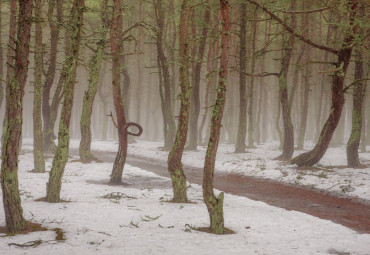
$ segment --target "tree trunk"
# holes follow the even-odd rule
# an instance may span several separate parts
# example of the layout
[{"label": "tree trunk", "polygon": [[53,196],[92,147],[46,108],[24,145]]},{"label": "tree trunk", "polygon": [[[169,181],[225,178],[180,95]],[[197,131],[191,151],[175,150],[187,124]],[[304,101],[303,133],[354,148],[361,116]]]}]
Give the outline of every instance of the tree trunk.
[{"label": "tree trunk", "polygon": [[[2,44],[2,29],[0,29],[0,109],[2,104],[2,103],[4,99],[4,88],[3,84],[4,66],[3,49]],[[2,28],[2,15],[0,15],[0,28]],[[0,3],[0,11],[1,9],[1,1]]]},{"label": "tree trunk", "polygon": [[180,60],[179,67],[179,72],[180,76],[179,81],[181,89],[180,98],[181,102],[179,115],[178,126],[175,141],[169,154],[168,159],[168,170],[171,176],[174,195],[172,201],[178,203],[184,203],[188,202],[186,190],[186,177],[184,173],[182,163],[181,161],[187,137],[189,120],[190,102],[191,88],[189,77],[189,57],[188,46],[189,48],[188,33],[189,17],[191,13],[190,7],[186,0],[184,0],[182,6],[180,22],[180,34],[179,49],[180,47],[179,56]]},{"label": "tree trunk", "polygon": [[[51,107],[49,102],[51,90],[52,86],[54,82],[56,70],[56,63],[58,51],[58,46],[60,29],[62,24],[62,0],[49,0],[48,13],[48,19],[50,30],[50,48],[49,65],[47,70],[43,87],[42,102],[43,126],[44,138],[44,152],[56,152],[56,147],[54,141],[55,138],[54,133],[54,127],[51,131],[50,123],[51,113]],[[55,6],[56,4],[56,17],[54,17],[54,12]]]},{"label": "tree trunk", "polygon": [[169,65],[163,49],[163,41],[164,19],[164,12],[162,4],[162,0],[156,0],[155,5],[156,18],[158,29],[157,27],[156,42],[158,58],[158,61],[163,82],[160,81],[160,86],[163,85],[164,91],[162,101],[163,106],[162,108],[165,128],[164,126],[164,147],[169,150],[172,146],[175,138],[176,127],[172,111],[173,111],[171,101],[171,79],[169,71]]},{"label": "tree trunk", "polygon": [[100,77],[99,75],[101,70],[105,46],[105,38],[107,33],[108,25],[107,8],[108,4],[108,0],[102,0],[101,2],[102,22],[99,34],[99,37],[96,44],[97,48],[95,54],[91,58],[89,64],[89,84],[88,89],[85,93],[83,100],[83,105],[80,123],[81,136],[81,140],[80,144],[79,151],[80,158],[82,162],[89,162],[95,158],[91,153],[90,149],[91,145],[91,120],[94,100],[96,95]]},{"label": "tree trunk", "polygon": [[42,119],[41,117],[42,91],[42,74],[43,59],[42,32],[42,28],[41,23],[43,18],[42,15],[42,0],[36,0],[35,3],[35,43],[34,64],[35,68],[34,75],[34,93],[33,116],[33,140],[34,170],[35,172],[44,173],[45,171],[45,163],[43,147]]},{"label": "tree trunk", "polygon": [[240,71],[239,74],[239,116],[238,129],[235,150],[236,153],[240,153],[245,152],[246,145],[245,142],[246,138],[247,118],[247,106],[246,83],[246,75],[245,75],[247,66],[246,61],[246,34],[247,12],[247,8],[246,3],[242,3],[240,7],[240,30],[239,37],[240,41],[239,64]]},{"label": "tree trunk", "polygon": [[363,51],[356,47],[355,54],[355,71],[353,93],[353,99],[352,122],[352,128],[349,140],[348,140],[346,149],[347,157],[347,161],[348,167],[355,168],[359,168],[364,167],[359,160],[358,150],[359,150],[360,141],[361,137],[363,120],[362,121],[363,113],[364,89],[364,79],[363,56],[362,58]]},{"label": "tree trunk", "polygon": [[60,202],[60,193],[64,171],[68,158],[70,137],[69,136],[69,131],[73,102],[75,81],[76,79],[76,71],[78,64],[78,58],[81,39],[81,29],[83,20],[84,0],[74,0],[71,12],[71,18],[68,27],[70,30],[71,40],[71,44],[64,63],[63,71],[61,75],[65,77],[64,90],[64,99],[59,126],[58,139],[58,146],[54,157],[47,187],[46,201],[54,203]]},{"label": "tree trunk", "polygon": [[211,133],[204,162],[203,185],[202,184],[203,192],[203,197],[207,207],[210,219],[210,232],[217,234],[224,234],[225,229],[224,228],[223,205],[224,194],[222,191],[218,198],[214,195],[213,186],[213,181],[215,162],[220,136],[220,132],[226,96],[226,84],[228,73],[228,60],[229,56],[228,51],[230,37],[229,33],[230,29],[229,8],[228,1],[224,0],[220,0],[222,25],[221,46],[221,59],[216,103],[213,110],[211,125]]},{"label": "tree trunk", "polygon": [[349,26],[352,30],[351,33],[346,33],[342,46],[338,53],[338,59],[335,66],[336,68],[333,75],[332,86],[332,103],[329,116],[322,130],[318,141],[315,147],[310,151],[302,154],[292,159],[291,163],[300,166],[311,166],[319,162],[325,153],[329,145],[331,139],[340,119],[342,110],[344,103],[344,92],[343,88],[344,84],[344,80],[350,60],[352,52],[354,37],[356,35],[357,31],[356,25],[354,25],[354,21],[357,15],[358,3],[357,1],[349,1],[351,10],[349,10],[350,16],[350,22]]},{"label": "tree trunk", "polygon": [[[26,224],[23,214],[19,190],[18,177],[18,166],[19,144],[21,136],[22,128],[23,100],[25,86],[27,77],[30,39],[30,35],[32,16],[33,0],[19,1],[18,28],[15,52],[15,62],[14,69],[12,73],[13,76],[9,85],[9,93],[7,94],[6,103],[5,128],[3,134],[3,139],[1,161],[1,183],[3,198],[3,203],[5,214],[6,225],[8,233],[17,233],[21,231],[25,228]],[[16,7],[16,3],[12,3],[12,7]]]},{"label": "tree trunk", "polygon": [[[275,159],[286,161],[291,160],[294,150],[294,131],[291,119],[291,113],[288,100],[288,76],[290,61],[294,45],[295,38],[293,34],[290,34],[287,41],[283,42],[283,46],[284,50],[283,53],[283,57],[281,61],[281,68],[279,78],[279,98],[281,106],[283,121],[284,133],[283,153]],[[291,27],[294,28],[296,27],[296,19],[294,14],[291,19]],[[292,10],[295,10],[296,1],[294,0],[291,7]]]},{"label": "tree trunk", "polygon": [[198,51],[196,55],[196,62],[194,66],[194,69],[192,73],[192,91],[190,115],[189,138],[189,142],[186,149],[193,150],[197,150],[198,130],[198,122],[200,110],[200,80],[201,70],[205,49],[208,31],[208,26],[210,18],[210,13],[209,0],[208,0],[204,15],[204,22],[202,30],[201,39],[199,43]]}]

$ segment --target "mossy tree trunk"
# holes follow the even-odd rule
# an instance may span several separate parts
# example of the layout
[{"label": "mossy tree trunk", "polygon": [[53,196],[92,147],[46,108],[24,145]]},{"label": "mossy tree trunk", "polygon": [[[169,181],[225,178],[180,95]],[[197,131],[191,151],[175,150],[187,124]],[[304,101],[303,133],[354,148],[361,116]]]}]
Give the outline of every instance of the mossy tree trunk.
[{"label": "mossy tree trunk", "polygon": [[[56,71],[58,48],[59,36],[62,23],[62,0],[48,0],[48,10],[47,14],[50,31],[50,50],[48,64],[49,62],[48,68],[46,72],[45,79],[43,87],[42,102],[43,127],[44,139],[44,152],[56,152],[56,146],[54,142],[55,137],[54,132],[54,127],[55,126],[51,127],[52,120],[50,119],[54,116],[51,116],[52,112],[50,103],[49,102],[51,91],[52,86],[54,82]],[[61,90],[57,88],[57,92]],[[58,86],[62,88],[62,85]],[[61,101],[58,102],[58,106]]]},{"label": "mossy tree trunk", "polygon": [[23,214],[19,190],[18,177],[18,165],[19,145],[21,137],[22,127],[23,99],[25,86],[27,77],[30,39],[30,34],[32,19],[33,0],[25,0],[19,2],[18,23],[18,28],[15,52],[15,63],[13,72],[13,76],[10,83],[6,100],[5,128],[3,134],[3,139],[1,161],[1,183],[3,198],[3,203],[5,214],[6,225],[9,233],[17,233],[21,231],[25,228],[26,224]]},{"label": "mossy tree trunk", "polygon": [[347,31],[346,35],[343,41],[341,49],[338,52],[338,58],[335,66],[335,70],[332,79],[332,103],[329,116],[321,132],[318,142],[313,149],[296,157],[291,160],[291,163],[300,166],[311,166],[319,162],[325,153],[328,147],[333,134],[339,122],[344,102],[344,80],[346,75],[352,52],[354,39],[357,32],[357,25],[355,21],[358,17],[358,1],[348,1],[349,25],[349,29],[352,31]]},{"label": "mossy tree trunk", "polygon": [[[15,41],[17,30],[16,32],[17,16],[17,0],[12,0],[10,3],[10,8],[9,29],[9,34],[7,56],[6,82],[5,83],[6,87],[5,98],[9,98],[10,88],[10,84],[13,77],[14,69],[13,70],[15,58]],[[5,130],[5,128],[7,124],[7,118],[4,117],[3,126],[3,130]],[[1,139],[1,144],[3,144],[3,141],[4,131],[3,132]],[[6,110],[7,112],[7,107],[5,107],[5,116],[7,115]]]},{"label": "mossy tree trunk", "polygon": [[162,113],[164,121],[164,147],[169,150],[170,150],[173,144],[175,138],[176,126],[173,115],[173,112],[171,100],[171,90],[174,88],[171,88],[171,79],[169,69],[169,64],[166,56],[164,52],[163,46],[164,34],[163,36],[164,28],[164,13],[162,0],[155,0],[155,15],[157,24],[156,35],[156,43],[158,58],[159,69],[161,73],[159,76],[161,77],[160,82],[160,89],[163,89],[161,95]]},{"label": "mossy tree trunk", "polygon": [[239,70],[240,68],[239,77],[239,112],[237,137],[236,141],[235,152],[240,153],[245,152],[246,145],[245,142],[246,138],[247,118],[247,106],[246,83],[246,75],[245,75],[247,66],[246,61],[246,34],[247,28],[246,30],[247,20],[247,8],[246,3],[242,2],[240,8],[240,27],[239,38],[240,42],[239,57]]},{"label": "mossy tree trunk", "polygon": [[230,38],[229,2],[225,0],[220,0],[222,26],[221,45],[221,53],[218,88],[217,89],[217,94],[216,103],[214,107],[211,122],[211,132],[206,154],[205,158],[203,178],[203,197],[209,213],[210,219],[210,232],[217,234],[224,234],[224,228],[223,205],[224,193],[222,192],[217,198],[215,195],[213,189],[213,181],[215,162],[220,136],[220,132],[226,97],[226,84],[228,73],[228,69],[229,55],[228,51]]},{"label": "mossy tree trunk", "polygon": [[365,93],[364,89],[365,85],[364,77],[363,56],[362,58],[363,53],[360,49],[361,46],[358,46],[355,51],[355,70],[353,92],[353,99],[352,122],[352,127],[350,137],[347,143],[346,149],[347,157],[347,161],[348,167],[355,168],[359,168],[364,167],[359,160],[359,156],[358,153],[360,142],[362,130],[363,119],[363,104]]},{"label": "mossy tree trunk", "polygon": [[34,64],[35,68],[34,73],[34,92],[33,115],[33,142],[34,150],[33,148],[34,162],[34,172],[45,173],[45,163],[43,147],[42,116],[41,118],[42,94],[42,74],[43,59],[42,32],[42,24],[43,20],[42,13],[42,0],[35,0],[35,43]]},{"label": "mossy tree trunk", "polygon": [[102,23],[96,45],[97,46],[96,50],[94,54],[91,58],[89,64],[89,83],[88,88],[84,95],[82,112],[80,121],[81,139],[79,149],[80,160],[83,162],[89,162],[95,159],[90,150],[91,146],[91,120],[94,100],[97,92],[100,77],[100,73],[102,65],[105,46],[106,36],[108,29],[108,21],[107,12],[108,0],[102,0],[101,3]]},{"label": "mossy tree trunk", "polygon": [[74,89],[76,77],[76,72],[78,64],[78,60],[81,37],[81,29],[83,21],[83,15],[85,7],[84,0],[74,0],[71,12],[71,17],[67,28],[70,29],[70,46],[64,62],[64,66],[61,75],[65,77],[64,87],[63,91],[64,97],[59,127],[58,138],[58,146],[53,160],[52,167],[49,176],[49,180],[47,184],[47,188],[46,201],[54,203],[60,202],[60,193],[64,171],[68,158],[70,137],[69,134],[70,122],[72,110],[74,94]]},{"label": "mossy tree trunk", "polygon": [[180,76],[179,81],[181,89],[181,92],[179,96],[181,101],[177,130],[174,144],[173,145],[168,157],[168,170],[171,176],[174,195],[172,201],[178,203],[184,203],[188,202],[186,187],[186,177],[183,170],[183,166],[181,160],[187,138],[189,119],[191,88],[189,76],[189,42],[188,35],[189,17],[191,14],[191,10],[189,1],[184,0],[182,4],[180,23],[179,55],[179,74]]},{"label": "mossy tree trunk", "polygon": [[196,62],[193,66],[192,77],[192,86],[191,107],[190,112],[189,135],[189,141],[186,149],[192,150],[196,150],[198,142],[198,122],[200,111],[200,85],[201,69],[203,61],[206,45],[208,30],[208,26],[210,18],[210,12],[209,1],[206,2],[204,16],[204,20],[202,29],[201,38],[196,54],[195,58]]},{"label": "mossy tree trunk", "polygon": [[[281,155],[275,158],[279,160],[287,161],[291,159],[294,151],[294,132],[293,125],[291,119],[291,113],[289,105],[288,96],[288,76],[289,68],[291,57],[293,51],[295,38],[293,34],[290,34],[288,39],[283,38],[283,56],[281,62],[281,66],[279,78],[279,99],[281,106],[282,115],[283,121],[283,130],[284,134],[283,139],[283,151]],[[294,29],[296,26],[296,20],[295,15],[292,15],[291,22],[291,27]],[[295,11],[296,1],[294,0],[291,7],[291,10]]]}]

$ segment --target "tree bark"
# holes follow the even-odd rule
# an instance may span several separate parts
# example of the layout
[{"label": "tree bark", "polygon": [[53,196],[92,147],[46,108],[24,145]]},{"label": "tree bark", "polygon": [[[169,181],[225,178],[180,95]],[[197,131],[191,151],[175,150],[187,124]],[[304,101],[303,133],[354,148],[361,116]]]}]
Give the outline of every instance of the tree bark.
[{"label": "tree bark", "polygon": [[[2,45],[2,29],[0,29],[0,108],[1,108],[3,100],[4,100],[4,88],[3,84],[4,66],[3,48]],[[2,28],[2,15],[0,15],[0,28]],[[0,3],[0,11],[1,9],[1,1]]]},{"label": "tree bark", "polygon": [[[18,177],[18,165],[19,145],[21,137],[22,127],[23,102],[24,92],[27,77],[30,39],[30,34],[32,18],[33,0],[25,0],[19,2],[18,27],[15,55],[15,62],[14,69],[12,73],[13,76],[10,83],[6,100],[6,113],[5,117],[6,121],[5,128],[3,134],[3,139],[1,161],[1,183],[3,198],[3,203],[5,214],[6,225],[9,233],[17,233],[21,231],[25,228],[26,224],[23,214],[19,190]],[[17,6],[12,1],[12,7]]]},{"label": "tree bark", "polygon": [[189,138],[189,142],[186,149],[193,150],[197,150],[198,130],[198,122],[200,111],[200,81],[201,69],[204,56],[205,48],[207,39],[209,20],[210,22],[210,13],[209,0],[205,3],[207,4],[204,15],[204,24],[202,29],[201,40],[199,43],[198,50],[196,54],[196,62],[194,66],[194,70],[192,72],[192,91],[191,104],[190,115]]},{"label": "tree bark", "polygon": [[[364,82],[363,51],[360,47],[362,46],[357,46],[355,49],[355,73],[354,77],[353,98],[352,121],[352,127],[350,137],[347,143],[346,151],[347,155],[347,161],[348,167],[355,168],[360,168],[365,166],[359,161],[359,157],[358,153],[360,142],[362,130],[363,120],[363,107],[365,92],[364,87],[365,89],[366,80]],[[359,15],[364,18],[365,15],[365,7],[363,3],[359,9]]]},{"label": "tree bark", "polygon": [[240,68],[239,77],[239,116],[238,129],[235,150],[236,153],[240,153],[245,152],[246,145],[245,142],[246,138],[247,120],[247,106],[246,83],[246,75],[245,75],[247,66],[246,61],[246,35],[247,13],[247,8],[246,3],[243,2],[240,7],[240,27],[239,38],[240,42],[239,61],[239,70]]},{"label": "tree bark", "polygon": [[34,75],[34,93],[33,116],[33,140],[34,170],[35,172],[44,173],[45,171],[45,163],[43,147],[42,119],[41,113],[42,99],[42,87],[43,59],[42,32],[42,27],[41,25],[43,21],[42,12],[42,0],[35,0],[35,43],[34,64],[35,68]]},{"label": "tree bark", "polygon": [[211,133],[205,158],[203,178],[203,197],[207,207],[210,218],[210,232],[217,234],[224,234],[225,229],[224,228],[223,205],[224,193],[222,192],[217,198],[215,195],[213,189],[213,179],[215,162],[220,136],[220,132],[226,96],[226,84],[228,73],[228,66],[229,56],[228,52],[230,37],[229,30],[230,32],[229,5],[227,0],[220,0],[222,25],[221,46],[221,60],[219,74],[219,78],[216,103],[213,110],[211,125]]},{"label": "tree bark", "polygon": [[[55,137],[54,132],[54,127],[50,127],[52,120],[50,120],[51,116],[51,106],[49,102],[51,90],[52,86],[54,82],[56,70],[56,63],[58,52],[58,46],[60,29],[62,24],[62,0],[49,0],[48,13],[48,19],[50,31],[50,52],[48,69],[46,73],[43,87],[42,102],[43,127],[44,139],[44,152],[56,152],[56,147],[54,141]],[[56,6],[56,17],[54,17],[54,10]],[[58,106],[60,102],[59,100]]]},{"label": "tree bark", "polygon": [[105,46],[106,37],[108,26],[107,8],[108,4],[108,0],[101,0],[101,6],[102,18],[101,20],[102,24],[99,33],[99,37],[96,44],[97,48],[95,54],[91,58],[89,64],[89,84],[88,89],[85,93],[83,100],[83,105],[81,117],[80,122],[81,138],[79,150],[80,160],[86,163],[91,161],[95,159],[90,150],[91,146],[91,120],[94,100],[97,92],[99,81],[100,73],[102,65]]},{"label": "tree bark", "polygon": [[179,116],[178,124],[175,141],[169,154],[168,159],[168,170],[171,176],[174,196],[172,201],[178,203],[184,203],[188,202],[186,187],[186,177],[184,173],[182,163],[181,161],[187,137],[189,120],[190,102],[191,88],[189,76],[189,45],[188,32],[189,18],[191,11],[189,4],[186,0],[184,0],[182,4],[180,23],[179,58],[179,72],[180,76],[179,81],[181,89],[180,98],[181,102]]},{"label": "tree bark", "polygon": [[358,14],[358,1],[354,0],[355,1],[348,1],[351,10],[349,10],[349,27],[353,30],[346,34],[342,46],[338,53],[338,58],[335,66],[336,68],[333,75],[332,86],[332,103],[329,116],[321,132],[319,140],[313,149],[296,157],[291,160],[291,163],[300,166],[311,166],[319,162],[325,153],[329,145],[331,139],[340,119],[342,110],[344,103],[344,92],[343,88],[344,84],[344,80],[350,60],[352,52],[354,37],[357,33],[357,25],[354,24]]},{"label": "tree bark", "polygon": [[53,160],[52,167],[49,176],[49,180],[47,184],[47,188],[46,201],[54,203],[60,202],[60,193],[64,171],[68,158],[70,137],[69,132],[70,122],[72,110],[74,94],[74,89],[76,77],[76,71],[78,64],[78,58],[81,39],[81,29],[83,21],[83,16],[85,5],[83,0],[74,0],[71,12],[71,18],[68,27],[70,30],[71,42],[68,53],[64,62],[64,66],[61,75],[65,77],[64,88],[64,99],[59,126],[58,139],[58,146]]}]

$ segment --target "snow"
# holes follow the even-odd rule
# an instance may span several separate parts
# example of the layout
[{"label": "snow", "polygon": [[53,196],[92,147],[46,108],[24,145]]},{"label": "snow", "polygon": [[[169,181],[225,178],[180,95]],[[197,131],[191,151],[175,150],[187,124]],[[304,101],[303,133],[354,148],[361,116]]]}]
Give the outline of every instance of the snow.
[{"label": "snow", "polygon": [[[25,218],[40,223],[49,229],[60,228],[65,232],[66,241],[62,242],[55,242],[55,233],[51,231],[4,237],[0,237],[0,254],[166,254],[370,254],[370,235],[358,233],[343,226],[302,213],[270,206],[264,203],[233,195],[225,194],[224,210],[226,227],[234,230],[237,234],[218,236],[193,230],[189,227],[206,227],[209,223],[207,210],[202,200],[201,186],[192,183],[188,190],[188,195],[193,204],[176,204],[164,202],[172,197],[172,193],[170,180],[138,168],[126,165],[124,172],[124,181],[127,185],[113,186],[106,185],[113,164],[108,163],[98,163],[84,164],[72,161],[78,158],[70,158],[65,171],[61,193],[62,198],[71,202],[53,204],[42,202],[35,202],[35,199],[45,196],[48,173],[38,174],[27,172],[33,169],[33,157],[30,152],[20,156],[19,171],[19,179],[22,202]],[[269,158],[280,153],[275,150],[258,149],[247,154],[233,154],[231,146],[221,145],[216,168],[221,171],[235,171],[282,180],[295,179],[291,166],[282,166]],[[166,160],[166,153],[157,149],[162,144],[141,141],[129,146],[130,153]],[[185,152],[184,164],[200,166],[204,152],[204,148],[199,152]],[[117,150],[117,144],[112,141],[108,142],[94,141],[92,150],[113,151]],[[15,243],[22,244],[40,239],[44,242],[34,248],[21,248],[8,244]],[[258,169],[256,155],[266,161],[266,170]],[[122,195],[122,199],[108,199],[103,197],[113,192]],[[0,225],[5,225],[4,212],[0,209]],[[340,169],[341,173],[337,175],[338,182],[346,170],[349,175],[350,170]],[[304,180],[310,182],[317,177],[303,175]],[[281,171],[288,171],[289,178],[281,177]],[[46,168],[50,170],[52,159],[48,159]],[[368,175],[364,175],[364,184],[368,187]],[[327,158],[333,163],[336,152],[330,152],[334,158]],[[334,176],[333,172],[328,172],[329,181]],[[78,141],[72,141],[71,147],[78,145]],[[352,178],[352,184],[357,183],[356,178]],[[357,191],[348,191],[358,193],[358,186],[354,186]],[[318,181],[317,186],[325,185]],[[28,148],[27,141],[24,147]]]}]

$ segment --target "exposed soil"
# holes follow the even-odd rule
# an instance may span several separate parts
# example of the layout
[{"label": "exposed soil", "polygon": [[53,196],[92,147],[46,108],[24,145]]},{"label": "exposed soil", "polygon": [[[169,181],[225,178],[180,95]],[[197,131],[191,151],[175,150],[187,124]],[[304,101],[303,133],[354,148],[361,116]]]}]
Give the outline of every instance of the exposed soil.
[{"label": "exposed soil", "polygon": [[[214,178],[214,182],[215,188],[231,194],[242,196],[255,200],[264,202],[277,207],[303,212],[320,218],[332,221],[355,230],[361,233],[370,233],[370,204],[363,201],[358,201],[355,199],[337,197],[329,194],[296,186],[292,186],[267,180],[233,174],[222,174],[216,171]],[[165,177],[170,177],[167,170],[167,166],[166,162],[157,161],[151,158],[139,157],[129,155],[127,158],[127,163],[133,166],[138,167]],[[188,181],[192,183],[201,184],[203,169],[184,165],[184,170]],[[115,158],[115,154],[110,152],[99,152],[94,153],[102,160],[108,162],[113,162]],[[154,182],[152,186],[156,187],[156,184],[162,185],[158,182]]]}]

